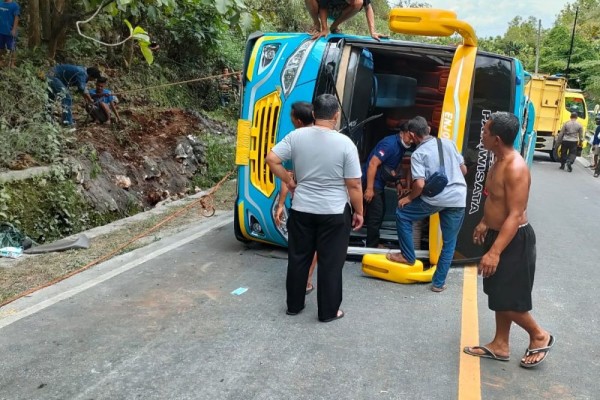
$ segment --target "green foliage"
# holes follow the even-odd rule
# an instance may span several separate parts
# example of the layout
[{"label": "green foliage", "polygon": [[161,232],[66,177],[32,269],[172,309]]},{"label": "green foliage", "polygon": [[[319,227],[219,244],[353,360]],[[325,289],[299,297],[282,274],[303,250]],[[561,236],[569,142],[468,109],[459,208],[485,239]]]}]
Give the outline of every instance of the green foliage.
[{"label": "green foliage", "polygon": [[47,97],[45,80],[40,80],[37,75],[36,68],[30,62],[26,62],[17,69],[3,71],[3,77],[0,81],[0,108],[2,112],[0,116],[0,166],[9,166],[18,158],[26,154],[32,157],[35,162],[43,164],[50,163],[57,161],[66,147],[73,141],[73,136],[57,125],[50,121],[51,117],[46,111]]},{"label": "green foliage", "polygon": [[193,185],[205,189],[213,186],[234,168],[235,146],[230,138],[223,138],[207,134],[200,137],[203,142],[206,146],[206,151],[207,171],[200,175],[196,175],[192,182]]},{"label": "green foliage", "polygon": [[55,169],[46,177],[37,177],[24,181],[17,181],[0,184],[0,216],[3,220],[11,223],[20,230],[35,240],[42,238],[50,241],[83,231],[115,220],[125,216],[114,213],[101,214],[94,210],[84,199],[78,190],[78,186],[60,169]]}]

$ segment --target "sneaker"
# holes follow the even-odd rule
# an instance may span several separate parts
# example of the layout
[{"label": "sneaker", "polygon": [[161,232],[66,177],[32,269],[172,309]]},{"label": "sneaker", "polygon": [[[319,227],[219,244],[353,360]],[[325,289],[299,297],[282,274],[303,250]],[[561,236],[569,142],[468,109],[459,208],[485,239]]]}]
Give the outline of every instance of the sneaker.
[{"label": "sneaker", "polygon": [[440,287],[434,286],[432,283],[431,287],[431,291],[437,293],[443,292],[447,287],[447,285],[445,284],[442,286]]},{"label": "sneaker", "polygon": [[564,170],[565,169],[565,165],[563,163],[559,168],[560,170]]},{"label": "sneaker", "polygon": [[571,164],[567,164],[567,168],[568,172],[572,172],[572,168]]},{"label": "sneaker", "polygon": [[599,173],[596,173],[593,175],[596,179],[599,175],[600,177],[600,174]]}]

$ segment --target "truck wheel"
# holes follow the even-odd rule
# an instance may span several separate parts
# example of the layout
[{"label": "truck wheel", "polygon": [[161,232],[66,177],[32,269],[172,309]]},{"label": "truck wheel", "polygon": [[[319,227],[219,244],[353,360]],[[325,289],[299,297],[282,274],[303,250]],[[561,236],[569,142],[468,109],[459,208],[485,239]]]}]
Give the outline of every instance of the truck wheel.
[{"label": "truck wheel", "polygon": [[561,153],[561,145],[557,146],[550,152],[550,157],[551,161],[556,162],[560,161]]},{"label": "truck wheel", "polygon": [[250,242],[247,238],[243,236],[241,229],[240,229],[238,212],[237,201],[235,202],[234,211],[234,232],[235,238],[239,241],[243,243],[248,243]]}]

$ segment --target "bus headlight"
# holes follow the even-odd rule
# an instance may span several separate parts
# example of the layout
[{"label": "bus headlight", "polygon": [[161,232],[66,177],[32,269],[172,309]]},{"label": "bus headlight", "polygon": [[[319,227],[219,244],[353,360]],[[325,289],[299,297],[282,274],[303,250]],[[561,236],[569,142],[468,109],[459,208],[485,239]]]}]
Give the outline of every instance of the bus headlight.
[{"label": "bus headlight", "polygon": [[261,56],[260,65],[261,69],[263,69],[267,67],[273,60],[280,46],[279,44],[268,44],[263,47]]},{"label": "bus headlight", "polygon": [[286,63],[281,76],[282,87],[285,97],[289,94],[295,85],[298,77],[298,75],[305,63],[309,53],[310,53],[310,49],[314,41],[308,40],[301,44],[298,48],[288,59]]}]

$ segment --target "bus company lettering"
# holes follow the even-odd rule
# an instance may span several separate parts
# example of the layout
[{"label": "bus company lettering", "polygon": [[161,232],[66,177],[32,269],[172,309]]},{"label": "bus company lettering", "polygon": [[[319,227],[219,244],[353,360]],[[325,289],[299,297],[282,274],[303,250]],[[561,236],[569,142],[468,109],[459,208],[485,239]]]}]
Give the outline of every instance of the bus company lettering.
[{"label": "bus company lettering", "polygon": [[442,116],[442,122],[441,133],[440,137],[448,139],[452,138],[451,132],[453,124],[454,117],[453,113],[449,112],[444,112]]},{"label": "bus company lettering", "polygon": [[478,212],[480,208],[486,176],[486,167],[488,163],[488,157],[490,166],[493,162],[491,155],[483,146],[482,141],[483,127],[489,119],[492,113],[490,110],[483,110],[482,113],[480,141],[477,147],[477,163],[474,184],[469,211],[469,214],[473,214]]}]

